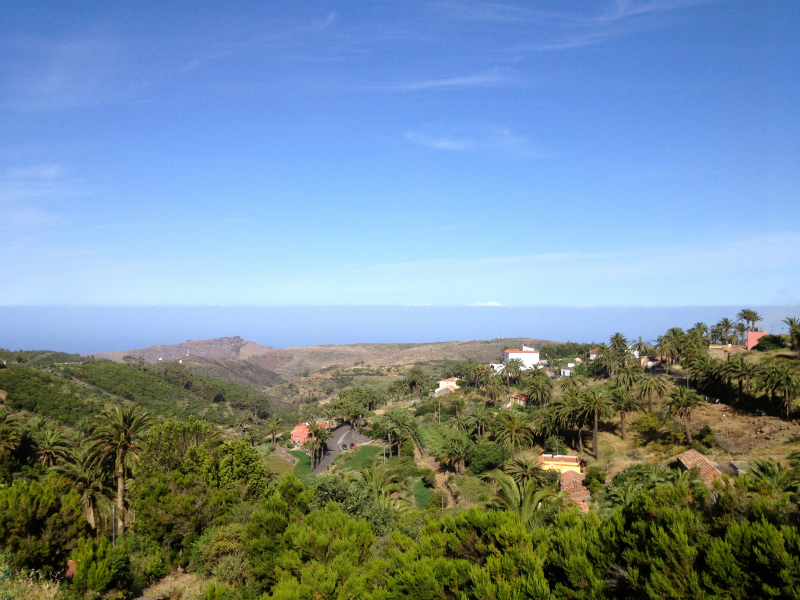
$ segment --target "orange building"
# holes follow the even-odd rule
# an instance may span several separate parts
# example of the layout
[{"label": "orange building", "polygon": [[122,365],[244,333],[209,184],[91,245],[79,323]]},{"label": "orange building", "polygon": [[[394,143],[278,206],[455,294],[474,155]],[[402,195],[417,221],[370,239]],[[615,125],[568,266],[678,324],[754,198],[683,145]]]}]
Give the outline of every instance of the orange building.
[{"label": "orange building", "polygon": [[542,454],[538,458],[538,464],[543,468],[557,471],[560,473],[564,473],[567,471],[577,471],[579,474],[581,470],[580,460],[574,456]]},{"label": "orange building", "polygon": [[[309,423],[305,422],[299,424],[294,427],[290,434],[290,439],[296,444],[301,445],[308,441],[310,434]],[[324,428],[328,428],[329,427],[327,423],[323,421],[318,421],[317,425]]]}]

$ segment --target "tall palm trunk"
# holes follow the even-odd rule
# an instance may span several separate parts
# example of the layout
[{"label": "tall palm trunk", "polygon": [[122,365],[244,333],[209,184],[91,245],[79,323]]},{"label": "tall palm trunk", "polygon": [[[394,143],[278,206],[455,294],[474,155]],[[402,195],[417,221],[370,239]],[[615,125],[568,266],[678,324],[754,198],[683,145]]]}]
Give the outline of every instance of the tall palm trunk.
[{"label": "tall palm trunk", "polygon": [[578,448],[577,448],[579,453],[583,453],[584,451],[582,435],[582,428],[580,427],[578,428],[577,429],[577,444]]},{"label": "tall palm trunk", "polygon": [[96,529],[96,524],[93,501],[92,502],[91,497],[87,502],[84,510],[84,514],[87,521],[92,529]]},{"label": "tall palm trunk", "polygon": [[593,433],[593,446],[595,458],[599,460],[600,457],[599,452],[599,447],[598,416],[598,412],[594,410]]},{"label": "tall palm trunk", "polygon": [[124,466],[121,466],[117,473],[117,495],[116,499],[117,513],[117,523],[118,535],[121,537],[124,533],[124,489],[125,485]]},{"label": "tall palm trunk", "polygon": [[688,446],[692,444],[692,438],[690,430],[690,416],[686,415],[684,419],[685,432],[687,439]]},{"label": "tall palm trunk", "polygon": [[624,442],[626,438],[625,421],[625,412],[621,410],[620,415],[620,416],[621,438]]}]

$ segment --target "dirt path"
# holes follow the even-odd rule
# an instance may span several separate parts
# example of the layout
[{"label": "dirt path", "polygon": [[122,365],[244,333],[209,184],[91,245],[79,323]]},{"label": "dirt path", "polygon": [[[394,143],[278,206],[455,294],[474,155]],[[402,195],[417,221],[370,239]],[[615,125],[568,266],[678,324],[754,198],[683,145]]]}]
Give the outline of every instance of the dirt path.
[{"label": "dirt path", "polygon": [[456,505],[456,499],[447,483],[448,475],[439,463],[432,456],[422,457],[419,449],[415,449],[415,461],[418,467],[423,468],[427,468],[433,470],[435,474],[435,488],[444,493],[447,499],[447,507]]}]

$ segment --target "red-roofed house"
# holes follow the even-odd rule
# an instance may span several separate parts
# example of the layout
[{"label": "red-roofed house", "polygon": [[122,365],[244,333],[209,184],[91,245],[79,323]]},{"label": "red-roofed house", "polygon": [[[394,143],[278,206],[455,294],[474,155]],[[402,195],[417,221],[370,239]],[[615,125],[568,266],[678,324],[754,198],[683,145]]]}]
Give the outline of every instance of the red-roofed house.
[{"label": "red-roofed house", "polygon": [[589,360],[596,360],[597,356],[599,352],[599,348],[593,348],[589,350]]},{"label": "red-roofed house", "polygon": [[571,500],[576,503],[582,512],[589,512],[588,501],[591,496],[591,492],[585,487],[584,483],[585,475],[573,469],[562,472],[560,479],[560,487],[561,491],[566,493]]},{"label": "red-roofed house", "polygon": [[688,450],[680,454],[676,458],[679,468],[685,470],[698,469],[700,477],[709,488],[712,484],[715,479],[721,479],[721,472],[710,460],[695,450]]},{"label": "red-roofed house", "polygon": [[[300,445],[304,444],[310,438],[310,430],[307,422],[297,424],[290,433],[290,438],[295,444]],[[329,427],[327,423],[323,421],[318,421],[318,426],[325,428]]]},{"label": "red-roofed house", "polygon": [[438,381],[438,389],[447,388],[454,390],[459,389],[459,386],[457,385],[458,377],[452,377]]}]

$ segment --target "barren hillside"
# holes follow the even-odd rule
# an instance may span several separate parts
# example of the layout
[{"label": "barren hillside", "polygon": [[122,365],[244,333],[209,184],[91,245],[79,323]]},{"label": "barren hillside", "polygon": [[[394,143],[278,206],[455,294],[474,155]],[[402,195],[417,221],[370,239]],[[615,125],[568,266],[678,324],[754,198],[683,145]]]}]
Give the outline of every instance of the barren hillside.
[{"label": "barren hillside", "polygon": [[154,362],[160,359],[167,360],[176,360],[191,356],[212,359],[234,359],[245,360],[254,356],[274,350],[270,347],[262,346],[254,342],[247,341],[238,336],[201,340],[189,340],[183,343],[168,345],[156,345],[144,348],[98,353],[93,356],[99,359],[108,359],[118,362],[122,362],[124,356],[142,357],[146,362]]},{"label": "barren hillside", "polygon": [[290,377],[307,371],[312,372],[335,365],[348,366],[359,364],[377,366],[408,365],[444,361],[459,361],[473,359],[482,362],[491,362],[500,360],[504,349],[510,347],[530,346],[538,348],[547,341],[527,338],[498,338],[493,340],[460,342],[442,342],[422,344],[358,344],[338,346],[317,346],[271,350],[257,356],[253,356],[248,360],[286,377]]}]

